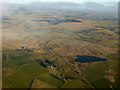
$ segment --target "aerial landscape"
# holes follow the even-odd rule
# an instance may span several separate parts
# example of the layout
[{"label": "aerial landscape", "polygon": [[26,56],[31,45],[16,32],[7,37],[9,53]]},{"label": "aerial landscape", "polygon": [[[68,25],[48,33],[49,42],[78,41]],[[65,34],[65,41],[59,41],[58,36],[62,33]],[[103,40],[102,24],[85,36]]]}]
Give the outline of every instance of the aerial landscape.
[{"label": "aerial landscape", "polygon": [[103,2],[99,3],[95,2],[75,3],[71,2],[33,2],[31,3],[25,4],[3,3],[2,8],[2,87],[5,88],[117,88],[118,86],[118,47],[119,45],[118,40],[118,36],[120,33],[118,29],[118,2]]}]

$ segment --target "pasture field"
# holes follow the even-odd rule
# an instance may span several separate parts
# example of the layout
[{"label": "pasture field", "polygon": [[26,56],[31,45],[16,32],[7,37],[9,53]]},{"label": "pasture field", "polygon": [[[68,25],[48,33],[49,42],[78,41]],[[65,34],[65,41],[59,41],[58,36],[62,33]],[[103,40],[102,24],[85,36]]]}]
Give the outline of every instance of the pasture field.
[{"label": "pasture field", "polygon": [[72,81],[68,81],[64,86],[64,88],[89,88],[89,86],[86,86],[85,83],[80,80],[70,80]]},{"label": "pasture field", "polygon": [[[59,78],[56,78],[50,75],[48,71],[44,68],[37,64],[33,63],[34,64],[28,64],[23,66],[20,70],[16,72],[12,75],[7,78],[6,77],[7,83],[10,87],[11,88],[15,87],[15,88],[19,87],[24,88],[30,88],[32,84],[33,79],[39,80],[41,82],[47,83],[44,85],[48,84],[49,86],[58,87],[62,86],[64,82],[63,81],[58,79]],[[37,82],[39,81],[34,81],[34,83]],[[39,87],[42,87],[42,83],[41,86]],[[54,83],[53,81],[54,79]]]}]

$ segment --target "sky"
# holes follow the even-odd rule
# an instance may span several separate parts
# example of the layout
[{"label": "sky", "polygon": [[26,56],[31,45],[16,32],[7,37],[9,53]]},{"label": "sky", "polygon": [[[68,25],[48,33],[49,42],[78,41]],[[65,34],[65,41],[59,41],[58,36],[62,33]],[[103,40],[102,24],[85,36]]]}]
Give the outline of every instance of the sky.
[{"label": "sky", "polygon": [[0,1],[4,2],[15,3],[25,3],[38,2],[77,2],[75,3],[80,2],[119,2],[120,0],[0,0]]}]

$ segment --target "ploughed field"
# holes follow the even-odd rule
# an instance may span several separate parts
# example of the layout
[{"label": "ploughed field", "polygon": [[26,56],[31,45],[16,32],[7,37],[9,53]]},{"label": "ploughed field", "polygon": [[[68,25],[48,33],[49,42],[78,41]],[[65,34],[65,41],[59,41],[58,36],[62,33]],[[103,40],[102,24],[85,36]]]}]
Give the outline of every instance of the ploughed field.
[{"label": "ploughed field", "polygon": [[[14,13],[14,15],[3,16],[3,23],[2,21],[3,27],[2,31],[3,37],[2,35],[3,43],[2,47],[3,49],[2,57],[3,69],[2,67],[3,75],[3,88],[109,88],[113,87],[114,88],[118,86],[117,81],[118,80],[117,73],[118,46],[118,35],[119,33],[117,24],[117,20],[113,20],[112,18],[105,15],[104,17],[110,18],[112,19],[99,19],[99,17],[103,17],[101,15],[97,16],[93,14],[84,13],[84,14],[77,11],[73,11],[67,10],[69,11],[55,10],[23,10],[24,13]],[[98,19],[92,19],[93,16]]]}]

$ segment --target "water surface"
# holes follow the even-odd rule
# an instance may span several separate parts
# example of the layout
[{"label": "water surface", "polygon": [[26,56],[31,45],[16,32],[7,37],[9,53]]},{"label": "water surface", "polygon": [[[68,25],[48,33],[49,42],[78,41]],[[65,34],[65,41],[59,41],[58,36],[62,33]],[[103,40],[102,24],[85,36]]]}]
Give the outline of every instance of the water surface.
[{"label": "water surface", "polygon": [[103,61],[107,61],[107,59],[97,57],[93,56],[81,55],[76,55],[75,63],[76,62],[85,63],[94,62]]}]

